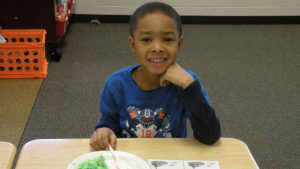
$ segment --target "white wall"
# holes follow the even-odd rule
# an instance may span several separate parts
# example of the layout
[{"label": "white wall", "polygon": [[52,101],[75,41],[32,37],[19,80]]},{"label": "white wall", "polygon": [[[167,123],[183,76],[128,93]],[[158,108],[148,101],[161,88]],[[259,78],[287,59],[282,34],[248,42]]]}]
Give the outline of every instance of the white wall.
[{"label": "white wall", "polygon": [[[161,2],[165,2],[173,6],[178,12],[182,16],[186,15],[215,16],[300,16],[300,0],[187,0],[165,0]],[[152,0],[75,0],[75,14],[107,15],[131,15],[136,8],[142,4]]]}]

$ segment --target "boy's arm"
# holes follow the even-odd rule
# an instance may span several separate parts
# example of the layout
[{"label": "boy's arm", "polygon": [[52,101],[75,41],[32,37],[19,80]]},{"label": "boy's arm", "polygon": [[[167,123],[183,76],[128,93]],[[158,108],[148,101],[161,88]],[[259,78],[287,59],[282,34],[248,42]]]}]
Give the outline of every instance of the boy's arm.
[{"label": "boy's arm", "polygon": [[100,101],[100,107],[101,117],[98,122],[95,128],[96,131],[99,128],[107,127],[108,128],[115,132],[115,133],[118,137],[119,128],[118,123],[119,125],[119,115],[117,109],[117,104],[115,100],[111,91],[108,86],[111,86],[107,83],[105,83],[105,85],[101,94]]},{"label": "boy's arm", "polygon": [[209,104],[205,98],[201,90],[201,85],[199,81],[200,80],[194,80],[194,82],[192,83],[187,87],[180,93],[178,94],[177,98],[180,103],[185,106],[185,107],[190,113],[190,120],[195,138],[199,140],[199,141],[209,145],[213,144],[218,141],[219,137],[220,139],[221,133],[220,124],[218,119],[215,114],[215,112],[211,106]]},{"label": "boy's arm", "polygon": [[200,81],[198,80],[194,80],[194,78],[176,63],[172,63],[167,69],[164,74],[161,75],[160,80],[160,85],[163,86],[167,85],[170,82],[174,84],[183,88],[182,92],[178,94],[177,98],[180,103],[190,112],[190,119],[191,123],[194,133],[194,137],[200,141],[206,144],[213,144],[219,139],[221,134],[219,121],[215,114],[214,110],[209,104],[202,93]]}]

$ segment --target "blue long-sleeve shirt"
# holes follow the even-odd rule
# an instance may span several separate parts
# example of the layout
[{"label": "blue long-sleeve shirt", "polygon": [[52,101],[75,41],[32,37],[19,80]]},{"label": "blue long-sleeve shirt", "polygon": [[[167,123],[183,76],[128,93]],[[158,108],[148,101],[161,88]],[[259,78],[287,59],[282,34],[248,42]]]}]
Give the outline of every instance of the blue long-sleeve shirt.
[{"label": "blue long-sleeve shirt", "polygon": [[186,121],[189,117],[191,123],[195,138],[206,144],[213,144],[219,139],[221,134],[219,121],[213,109],[209,103],[209,99],[196,74],[188,70],[185,70],[196,80],[184,90],[182,88],[171,83],[164,87],[160,87],[154,90],[146,91],[139,88],[131,77],[131,71],[140,65],[136,65],[121,69],[107,78],[106,82],[101,94],[100,103],[100,111],[102,115],[95,129],[102,127],[107,127],[111,129],[116,133],[117,137],[186,137],[187,133]]}]

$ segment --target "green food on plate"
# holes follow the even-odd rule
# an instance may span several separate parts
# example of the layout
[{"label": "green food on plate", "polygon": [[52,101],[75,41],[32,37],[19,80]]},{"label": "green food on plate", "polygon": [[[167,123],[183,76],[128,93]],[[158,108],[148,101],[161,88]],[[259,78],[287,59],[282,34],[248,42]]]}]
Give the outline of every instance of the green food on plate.
[{"label": "green food on plate", "polygon": [[105,162],[105,158],[101,155],[100,156],[93,159],[90,159],[82,162],[78,165],[78,169],[109,169]]}]

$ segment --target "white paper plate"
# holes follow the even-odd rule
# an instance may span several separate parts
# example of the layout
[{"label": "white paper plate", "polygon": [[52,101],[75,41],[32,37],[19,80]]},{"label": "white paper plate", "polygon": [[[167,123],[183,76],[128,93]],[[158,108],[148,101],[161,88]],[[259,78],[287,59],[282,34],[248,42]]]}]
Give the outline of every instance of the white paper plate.
[{"label": "white paper plate", "polygon": [[[115,169],[115,162],[110,152],[108,151],[94,151],[96,152],[91,152],[80,156],[74,160],[68,165],[67,169],[77,169],[79,164],[84,161],[98,157],[101,155],[105,158],[105,162],[109,168],[110,169]],[[123,161],[123,160],[127,162],[127,163],[130,167],[130,169],[150,169],[150,167],[148,163],[143,159],[133,154],[121,151],[115,151],[119,158]]]}]

